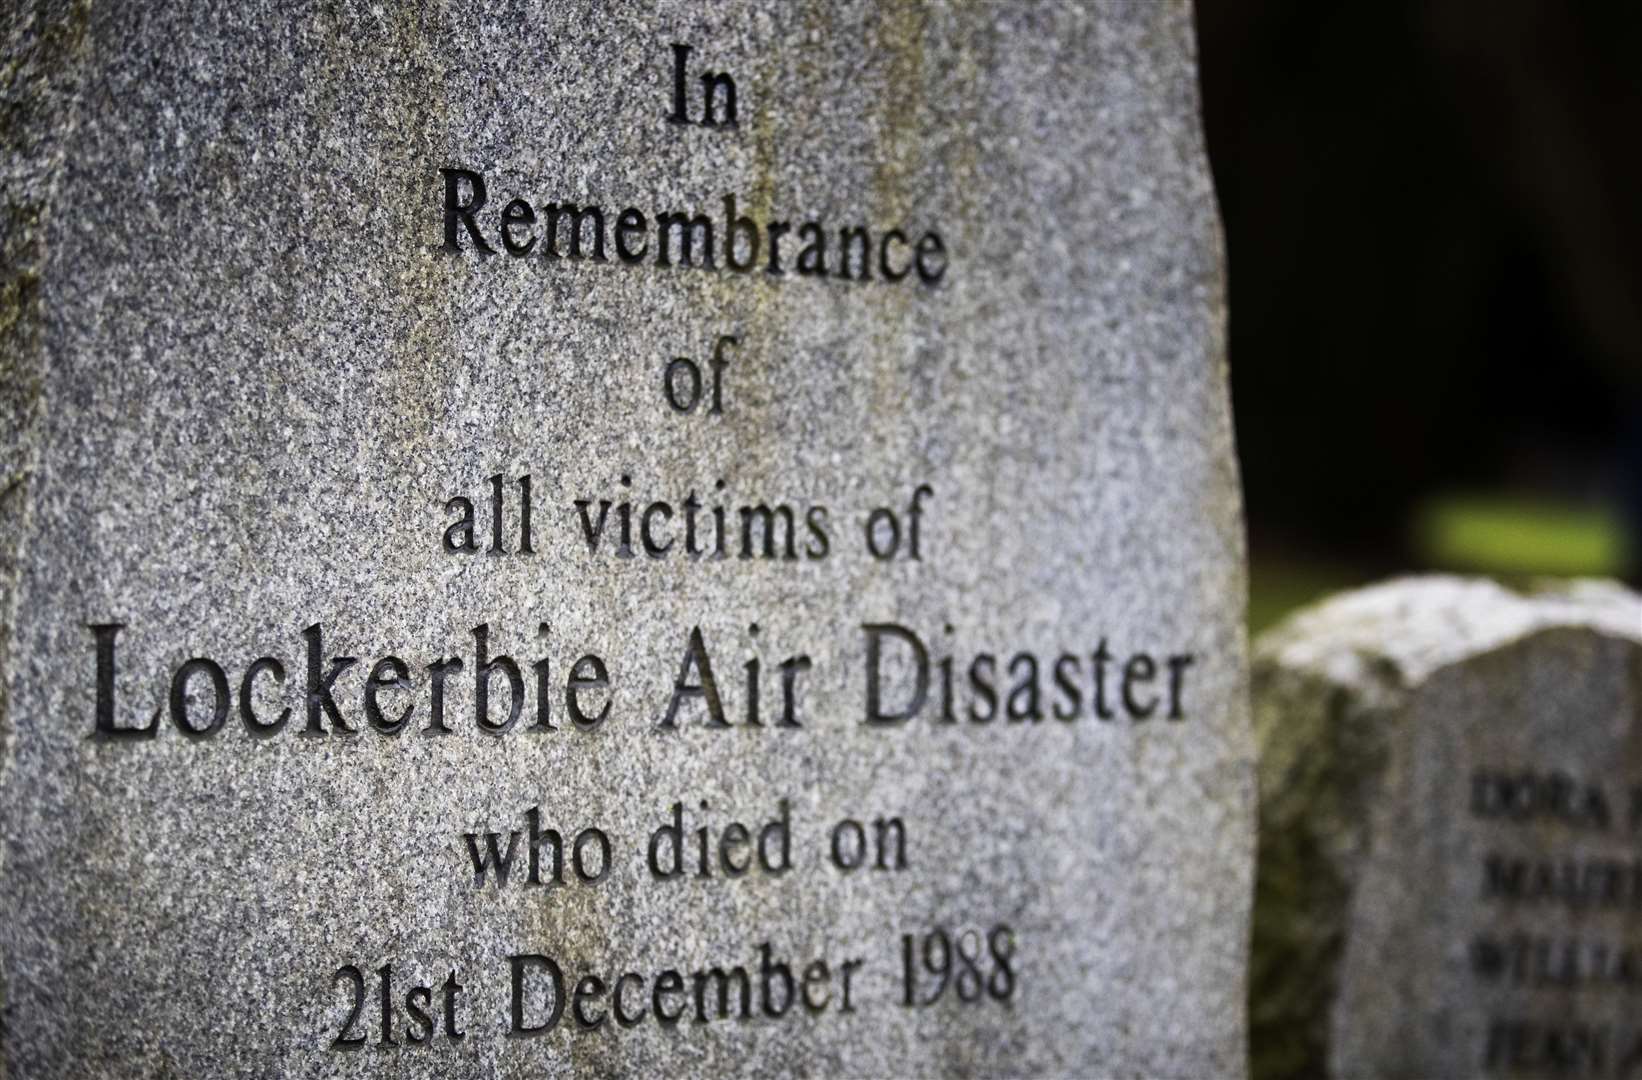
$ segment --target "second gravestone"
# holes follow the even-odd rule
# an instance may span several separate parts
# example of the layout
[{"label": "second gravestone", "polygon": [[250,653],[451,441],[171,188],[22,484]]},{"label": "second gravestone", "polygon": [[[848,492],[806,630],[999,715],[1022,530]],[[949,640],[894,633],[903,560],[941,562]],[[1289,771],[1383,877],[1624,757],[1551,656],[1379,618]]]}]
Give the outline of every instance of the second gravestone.
[{"label": "second gravestone", "polygon": [[1642,1075],[1642,1030],[1635,1011],[1642,978],[1642,599],[1613,584],[1582,583],[1560,592],[1521,597],[1487,582],[1432,578],[1406,580],[1341,596],[1300,614],[1259,641],[1255,665],[1255,705],[1261,748],[1261,837],[1251,993],[1252,1052],[1257,1079],[1310,1078],[1624,1077]]},{"label": "second gravestone", "polygon": [[8,45],[6,398],[14,475],[6,478],[3,762],[0,780],[0,1072],[21,1077],[1048,1073],[1203,1077],[1240,1074],[1253,797],[1242,636],[1241,530],[1224,373],[1220,249],[1198,123],[1189,8],[1174,3],[971,8],[770,2],[637,8],[341,6],[274,23],[228,5],[31,8]]}]

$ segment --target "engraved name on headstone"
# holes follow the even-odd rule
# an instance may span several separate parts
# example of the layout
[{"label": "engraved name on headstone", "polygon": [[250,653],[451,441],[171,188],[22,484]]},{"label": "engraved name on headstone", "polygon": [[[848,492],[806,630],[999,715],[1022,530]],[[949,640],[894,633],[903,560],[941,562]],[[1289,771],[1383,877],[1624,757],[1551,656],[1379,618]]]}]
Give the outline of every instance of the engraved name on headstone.
[{"label": "engraved name on headstone", "polygon": [[1244,980],[1255,802],[1244,649],[1241,517],[1225,381],[1220,243],[1199,127],[1189,6],[1176,4],[749,3],[341,5],[268,13],[231,5],[30,5],[8,37],[5,362],[4,711],[0,715],[0,1072],[20,1077],[887,1074],[1241,1075]]}]

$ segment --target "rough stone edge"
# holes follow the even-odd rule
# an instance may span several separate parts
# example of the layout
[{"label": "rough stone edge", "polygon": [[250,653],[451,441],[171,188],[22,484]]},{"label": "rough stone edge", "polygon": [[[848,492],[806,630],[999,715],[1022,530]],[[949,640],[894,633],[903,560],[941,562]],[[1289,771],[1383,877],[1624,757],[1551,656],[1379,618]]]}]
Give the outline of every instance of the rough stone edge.
[{"label": "rough stone edge", "polygon": [[[1208,360],[1218,400],[1215,432],[1224,451],[1217,455],[1218,490],[1232,503],[1226,515],[1235,551],[1229,580],[1236,599],[1231,632],[1237,671],[1235,698],[1228,710],[1227,722],[1236,730],[1228,742],[1237,755],[1230,765],[1242,774],[1246,813],[1250,824],[1240,855],[1248,869],[1248,890],[1242,898],[1237,943],[1241,951],[1244,998],[1247,1002],[1252,979],[1259,839],[1259,745],[1254,708],[1253,647],[1248,631],[1250,583],[1246,493],[1237,449],[1235,405],[1232,394],[1229,322],[1228,261],[1224,219],[1210,154],[1203,104],[1202,63],[1199,32],[1199,0],[1182,0],[1177,11],[1184,25],[1181,38],[1190,72],[1190,107],[1184,120],[1207,207],[1208,226],[1204,240],[1210,248],[1213,270],[1209,280],[1208,321],[1213,333]],[[1252,1065],[1251,1015],[1245,1006],[1238,1029],[1237,1077],[1250,1077]]]},{"label": "rough stone edge", "polygon": [[[20,3],[6,14],[0,37],[0,520],[6,527],[0,530],[0,789],[6,786],[16,752],[9,709],[16,674],[10,658],[16,634],[23,537],[31,516],[30,485],[38,478],[38,436],[47,364],[45,304],[47,250],[54,199],[74,131],[74,95],[79,65],[85,56],[90,17],[90,0],[35,0]],[[0,955],[0,1080],[11,1074],[8,965]],[[6,873],[4,846],[0,846],[0,876]]]},{"label": "rough stone edge", "polygon": [[1255,909],[1249,980],[1251,1075],[1257,1080],[1324,1076],[1328,1066],[1329,1022],[1356,869],[1367,849],[1369,812],[1378,794],[1396,724],[1411,693],[1435,674],[1554,628],[1584,628],[1642,643],[1642,598],[1614,582],[1589,580],[1560,583],[1529,595],[1514,593],[1488,580],[1433,575],[1401,579],[1331,597],[1290,617],[1255,642],[1251,676],[1261,792]]}]

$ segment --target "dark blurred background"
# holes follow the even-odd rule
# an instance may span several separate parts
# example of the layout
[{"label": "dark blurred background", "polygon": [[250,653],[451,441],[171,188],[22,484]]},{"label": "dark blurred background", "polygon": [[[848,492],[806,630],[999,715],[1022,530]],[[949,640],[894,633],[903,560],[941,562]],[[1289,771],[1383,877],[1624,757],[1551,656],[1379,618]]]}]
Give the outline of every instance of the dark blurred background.
[{"label": "dark blurred background", "polygon": [[1206,131],[1229,247],[1231,377],[1252,547],[1252,622],[1257,629],[1319,593],[1414,569],[1478,572],[1525,583],[1543,576],[1642,574],[1642,257],[1642,4],[1435,0],[1320,5],[1313,0],[1199,0],[1197,10]]}]

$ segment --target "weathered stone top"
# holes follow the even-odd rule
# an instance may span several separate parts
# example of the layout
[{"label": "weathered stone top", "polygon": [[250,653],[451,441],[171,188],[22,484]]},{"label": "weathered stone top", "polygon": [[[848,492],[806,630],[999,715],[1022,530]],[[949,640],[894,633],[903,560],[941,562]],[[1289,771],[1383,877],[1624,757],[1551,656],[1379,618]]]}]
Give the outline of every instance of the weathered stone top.
[{"label": "weathered stone top", "polygon": [[1494,649],[1548,627],[1584,626],[1642,642],[1642,598],[1617,582],[1590,579],[1552,584],[1526,595],[1485,579],[1434,575],[1404,578],[1336,595],[1295,613],[1255,641],[1255,665],[1313,674],[1342,685],[1382,679],[1389,672],[1404,686],[1416,685],[1443,667]]}]

